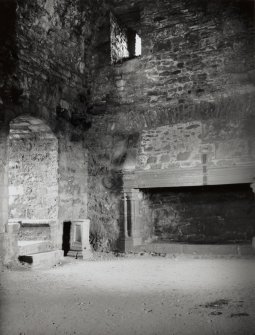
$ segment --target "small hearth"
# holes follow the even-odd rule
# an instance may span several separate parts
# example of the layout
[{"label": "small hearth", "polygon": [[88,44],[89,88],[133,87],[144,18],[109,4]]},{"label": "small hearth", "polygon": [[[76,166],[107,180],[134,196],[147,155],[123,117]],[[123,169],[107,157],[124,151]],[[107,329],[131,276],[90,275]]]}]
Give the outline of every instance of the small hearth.
[{"label": "small hearth", "polygon": [[140,229],[143,242],[147,243],[152,242],[178,242],[204,244],[212,244],[249,243],[255,234],[255,215],[254,196],[251,188],[249,184],[234,184],[230,185],[199,186],[189,187],[158,188],[141,190],[143,196],[140,202],[141,220],[141,225]]}]

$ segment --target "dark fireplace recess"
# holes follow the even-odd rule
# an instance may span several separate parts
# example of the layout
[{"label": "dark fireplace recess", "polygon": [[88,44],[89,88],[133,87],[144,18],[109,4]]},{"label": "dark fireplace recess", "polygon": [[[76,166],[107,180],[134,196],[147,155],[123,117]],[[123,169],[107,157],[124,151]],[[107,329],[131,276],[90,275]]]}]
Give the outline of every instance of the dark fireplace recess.
[{"label": "dark fireplace recess", "polygon": [[176,187],[141,189],[143,196],[140,203],[141,217],[141,230],[142,240],[146,242],[176,242],[208,244],[249,243],[255,234],[255,216],[254,195],[249,184],[232,184],[230,185],[202,186]]}]

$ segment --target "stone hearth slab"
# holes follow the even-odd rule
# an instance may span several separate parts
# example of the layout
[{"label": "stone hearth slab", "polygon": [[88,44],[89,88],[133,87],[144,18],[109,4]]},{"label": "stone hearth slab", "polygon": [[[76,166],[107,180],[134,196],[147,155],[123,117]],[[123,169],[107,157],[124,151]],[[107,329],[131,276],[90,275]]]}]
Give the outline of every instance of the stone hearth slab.
[{"label": "stone hearth slab", "polygon": [[134,251],[141,251],[161,253],[172,254],[200,255],[229,255],[238,256],[255,255],[255,250],[251,244],[224,244],[220,245],[212,244],[196,244],[174,243],[153,243],[145,245],[139,246],[134,248]]},{"label": "stone hearth slab", "polygon": [[32,269],[41,269],[53,267],[53,266],[58,264],[62,261],[64,256],[62,250],[55,250],[53,251],[45,252],[41,253],[19,256],[19,261],[27,263],[31,265]]}]

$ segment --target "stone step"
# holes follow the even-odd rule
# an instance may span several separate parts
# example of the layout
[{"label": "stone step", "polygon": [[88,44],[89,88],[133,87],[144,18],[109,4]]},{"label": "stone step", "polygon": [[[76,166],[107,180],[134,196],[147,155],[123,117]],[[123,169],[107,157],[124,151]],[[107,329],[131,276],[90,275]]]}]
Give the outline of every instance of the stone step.
[{"label": "stone step", "polygon": [[23,241],[18,241],[19,254],[20,256],[33,254],[45,252],[53,250],[51,242],[47,240],[25,240]]},{"label": "stone step", "polygon": [[63,251],[61,250],[55,250],[53,251],[46,252],[40,253],[27,255],[19,256],[19,260],[20,262],[24,262],[30,264],[32,269],[45,269],[53,267],[53,266],[61,263],[64,257]]},{"label": "stone step", "polygon": [[215,255],[213,256],[222,255],[244,256],[255,255],[255,248],[253,248],[251,244],[223,244],[219,245],[213,244],[196,244],[174,243],[152,243],[148,244],[134,247],[134,251],[138,252],[142,251],[149,252],[161,253],[170,254],[175,254],[198,255]]}]

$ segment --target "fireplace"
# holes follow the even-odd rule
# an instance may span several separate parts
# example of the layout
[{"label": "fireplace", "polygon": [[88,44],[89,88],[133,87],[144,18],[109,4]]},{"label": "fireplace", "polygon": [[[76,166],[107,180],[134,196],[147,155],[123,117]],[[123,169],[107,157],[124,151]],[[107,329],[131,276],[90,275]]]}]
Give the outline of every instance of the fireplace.
[{"label": "fireplace", "polygon": [[254,196],[249,184],[234,184],[230,185],[203,186],[170,188],[158,188],[141,190],[143,196],[140,202],[140,209],[142,214],[141,221],[141,233],[143,242],[177,242],[207,244],[232,243],[249,243],[255,234],[255,215]]},{"label": "fireplace", "polygon": [[245,167],[214,169],[204,172],[198,169],[158,171],[132,171],[124,174],[124,223],[122,231],[122,239],[125,250],[134,250],[138,247],[155,243],[162,243],[211,244],[251,244],[252,239],[255,235],[255,208],[253,188],[254,168],[245,165]]}]

